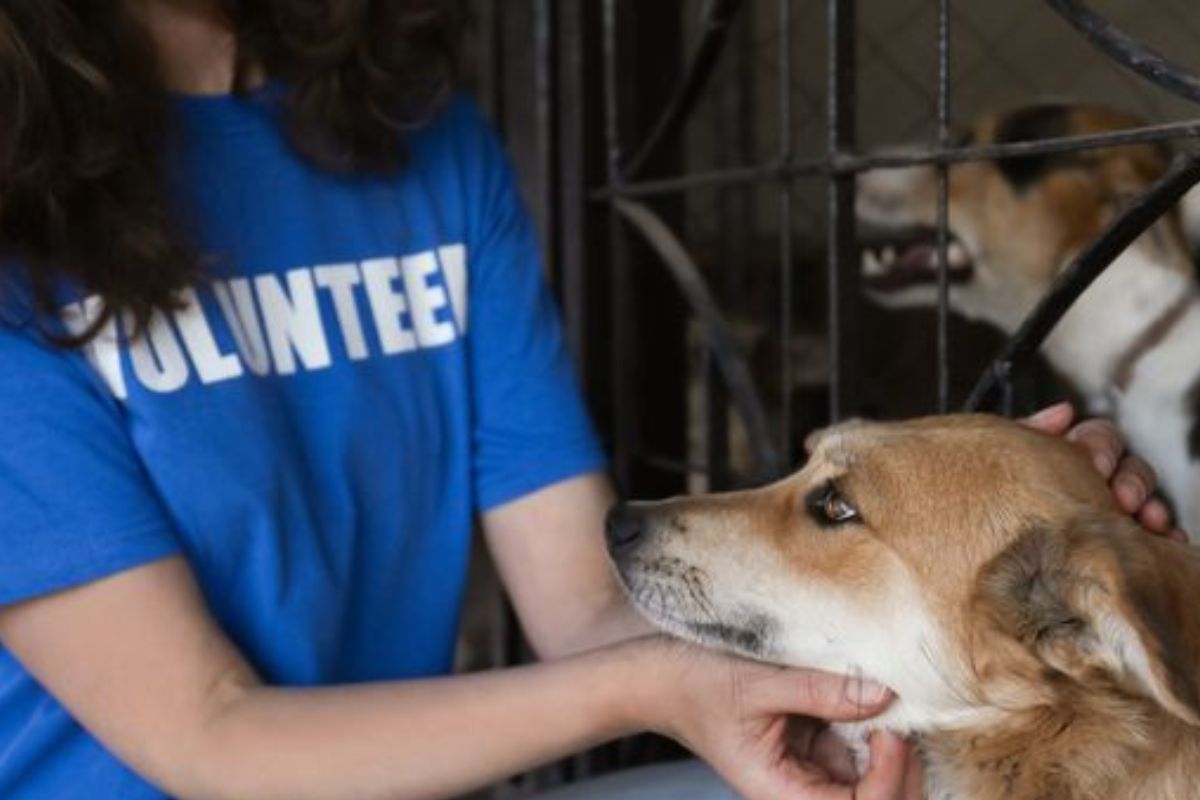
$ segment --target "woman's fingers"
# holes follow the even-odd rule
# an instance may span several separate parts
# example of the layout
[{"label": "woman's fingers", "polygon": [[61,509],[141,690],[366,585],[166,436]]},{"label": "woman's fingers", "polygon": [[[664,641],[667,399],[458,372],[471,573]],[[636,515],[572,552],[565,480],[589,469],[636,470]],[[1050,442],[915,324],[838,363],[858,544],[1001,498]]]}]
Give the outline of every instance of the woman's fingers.
[{"label": "woman's fingers", "polygon": [[1042,410],[1022,421],[1028,426],[1051,435],[1062,435],[1067,440],[1082,446],[1089,454],[1098,472],[1109,482],[1114,496],[1121,508],[1133,516],[1147,531],[1185,542],[1189,539],[1183,531],[1173,526],[1173,517],[1166,503],[1156,495],[1158,487],[1158,477],[1154,469],[1146,460],[1127,451],[1124,436],[1111,421],[1100,418],[1090,419],[1071,427],[1074,416],[1073,408],[1068,403],[1060,403]]},{"label": "woman's fingers", "polygon": [[1081,445],[1087,450],[1098,472],[1106,479],[1113,478],[1125,452],[1125,442],[1123,436],[1111,421],[1101,418],[1094,418],[1085,421],[1068,430],[1064,437],[1069,441]]},{"label": "woman's fingers", "polygon": [[751,709],[759,713],[792,714],[813,717],[826,720],[860,720],[879,715],[895,698],[887,688],[862,678],[803,669],[766,667],[762,665],[745,663],[739,666],[738,677],[741,695]]},{"label": "woman's fingers", "polygon": [[905,800],[908,787],[908,775],[911,751],[906,742],[895,734],[880,731],[872,734],[870,741],[871,759],[869,768],[853,794],[854,800]]},{"label": "woman's fingers", "polygon": [[1120,461],[1111,482],[1114,495],[1123,509],[1130,514],[1138,512],[1146,505],[1157,485],[1157,477],[1153,468],[1143,459],[1135,455],[1127,454]]},{"label": "woman's fingers", "polygon": [[860,779],[855,766],[853,753],[844,741],[830,729],[826,728],[816,733],[808,750],[808,759],[829,773],[833,779],[849,785]]},{"label": "woman's fingers", "polygon": [[1021,421],[1030,427],[1051,435],[1062,435],[1067,432],[1075,416],[1073,406],[1069,403],[1061,402],[1041,410]]},{"label": "woman's fingers", "polygon": [[925,789],[924,766],[919,753],[914,749],[912,749],[909,759],[904,797],[907,800],[925,800]]}]

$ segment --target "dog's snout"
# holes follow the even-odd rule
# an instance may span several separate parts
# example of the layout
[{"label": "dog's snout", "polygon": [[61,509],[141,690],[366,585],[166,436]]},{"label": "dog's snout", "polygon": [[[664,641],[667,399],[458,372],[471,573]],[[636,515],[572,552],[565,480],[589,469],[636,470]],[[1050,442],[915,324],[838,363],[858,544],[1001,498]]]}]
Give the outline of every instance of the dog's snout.
[{"label": "dog's snout", "polygon": [[871,224],[890,226],[902,223],[909,224],[915,221],[907,217],[914,192],[921,184],[926,171],[920,167],[910,167],[861,174],[856,181],[856,214],[864,221]]},{"label": "dog's snout", "polygon": [[625,504],[617,504],[609,512],[606,519],[606,537],[610,550],[614,552],[628,548],[634,544],[641,538],[644,526],[644,517],[638,511]]}]

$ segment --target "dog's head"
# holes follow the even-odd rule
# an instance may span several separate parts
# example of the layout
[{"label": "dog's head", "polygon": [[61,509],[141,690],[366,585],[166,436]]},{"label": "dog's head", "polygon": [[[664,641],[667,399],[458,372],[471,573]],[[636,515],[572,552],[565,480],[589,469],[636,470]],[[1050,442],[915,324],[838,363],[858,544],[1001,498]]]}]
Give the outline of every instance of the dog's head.
[{"label": "dog's head", "polygon": [[[1019,157],[993,162],[964,163],[950,167],[948,190],[949,241],[947,262],[951,304],[962,314],[1012,330],[1045,292],[1053,278],[1085,244],[1094,239],[1118,210],[1166,172],[1170,154],[1160,145],[1142,144],[1065,154]],[[936,233],[938,198],[937,172],[931,165],[866,173],[858,181],[857,214],[866,246],[862,258],[863,285],[871,298],[885,306],[902,307],[936,304]],[[966,144],[1001,144],[1112,131],[1135,126],[1140,120],[1108,109],[1063,105],[1036,105],[982,118],[963,139]],[[1189,267],[1188,252],[1178,215],[1171,215],[1135,244],[1153,261],[1186,271]]]},{"label": "dog's head", "polygon": [[848,423],[813,436],[809,464],[786,480],[753,491],[619,506],[610,513],[608,532],[612,559],[636,606],[654,622],[679,636],[770,662],[861,674],[890,686],[901,698],[886,724],[918,730],[956,726],[997,708],[1053,702],[1045,696],[1047,673],[1062,677],[1063,686],[1106,678],[1115,691],[1141,694],[1188,721],[1197,721],[1196,684],[1173,626],[1179,600],[1157,574],[1153,548],[1171,546],[1142,533],[1114,507],[1107,487],[1075,446],[998,419],[964,415],[893,424]]}]

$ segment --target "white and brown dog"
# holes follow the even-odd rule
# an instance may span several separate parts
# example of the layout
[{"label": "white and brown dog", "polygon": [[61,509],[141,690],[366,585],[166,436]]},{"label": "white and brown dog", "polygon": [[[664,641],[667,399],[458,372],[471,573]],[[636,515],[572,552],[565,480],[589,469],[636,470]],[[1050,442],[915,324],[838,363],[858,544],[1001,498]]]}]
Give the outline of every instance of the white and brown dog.
[{"label": "white and brown dog", "polygon": [[[1161,481],[1184,528],[1200,532],[1200,295],[1180,215],[1172,213],[1131,246],[1075,304],[1047,340],[1043,350],[1053,366],[1085,397],[1094,411],[1112,415],[1137,449],[1161,470]],[[954,165],[949,171],[949,246],[947,256],[951,308],[969,318],[984,320],[1011,334],[1044,294],[1055,276],[1125,205],[1165,172],[1170,154],[1157,145],[1135,145],[1086,152]],[[932,166],[870,172],[859,179],[857,211],[860,223],[877,245],[863,252],[863,282],[869,296],[886,307],[935,305],[937,189],[936,173]],[[973,127],[969,140],[978,144],[1014,142],[1115,130],[1136,125],[1140,120],[1106,109],[1060,105],[1039,105],[985,118]],[[1185,205],[1191,227],[1200,233],[1200,191]]]},{"label": "white and brown dog", "polygon": [[808,465],[786,480],[752,491],[619,506],[609,514],[609,548],[619,574],[638,608],[666,631],[768,662],[862,675],[893,688],[899,699],[869,726],[919,734],[931,799],[940,800],[1178,800],[1200,796],[1200,552],[1183,544],[1146,534],[1114,506],[1108,488],[1079,449],[1063,441],[990,416],[960,416],[890,424],[849,423],[815,435]]}]

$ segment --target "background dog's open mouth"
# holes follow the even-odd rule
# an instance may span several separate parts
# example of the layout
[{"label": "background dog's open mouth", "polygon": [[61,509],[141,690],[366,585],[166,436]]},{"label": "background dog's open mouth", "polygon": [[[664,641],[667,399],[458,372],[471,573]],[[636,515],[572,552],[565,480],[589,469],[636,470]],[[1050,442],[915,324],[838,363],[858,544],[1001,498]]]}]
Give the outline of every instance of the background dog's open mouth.
[{"label": "background dog's open mouth", "polygon": [[[872,291],[891,292],[917,285],[936,284],[938,277],[937,230],[930,227],[920,226],[901,230],[868,232],[863,238],[863,248],[861,252],[861,268],[864,287]],[[947,276],[950,284],[961,284],[969,281],[973,274],[974,268],[969,249],[950,232],[947,247]]]}]

